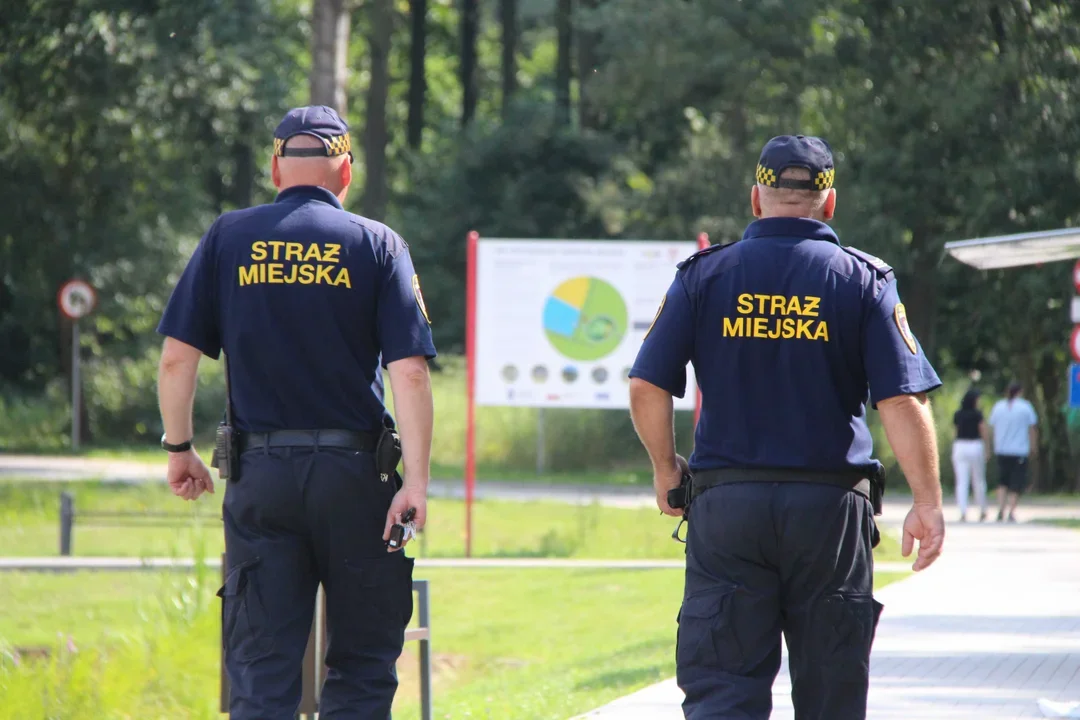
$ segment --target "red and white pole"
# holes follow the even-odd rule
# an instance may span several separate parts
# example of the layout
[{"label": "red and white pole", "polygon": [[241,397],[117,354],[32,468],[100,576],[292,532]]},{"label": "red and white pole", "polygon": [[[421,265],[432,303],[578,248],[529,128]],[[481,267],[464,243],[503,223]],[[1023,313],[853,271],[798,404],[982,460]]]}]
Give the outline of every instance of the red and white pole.
[{"label": "red and white pole", "polygon": [[467,237],[466,256],[466,383],[467,403],[465,463],[464,471],[465,489],[465,556],[471,558],[472,534],[472,507],[474,498],[476,465],[475,458],[475,414],[476,336],[477,254],[479,235],[477,231],[470,231]]}]

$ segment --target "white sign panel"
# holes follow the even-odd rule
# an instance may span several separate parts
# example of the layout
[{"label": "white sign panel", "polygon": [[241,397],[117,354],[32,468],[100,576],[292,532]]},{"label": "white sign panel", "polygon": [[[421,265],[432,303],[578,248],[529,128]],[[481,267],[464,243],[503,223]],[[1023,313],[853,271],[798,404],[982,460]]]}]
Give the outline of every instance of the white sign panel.
[{"label": "white sign panel", "polygon": [[[628,374],[644,337],[673,278],[677,263],[698,250],[696,242],[628,241],[511,240],[481,239],[477,245],[476,362],[476,401],[479,405],[590,408],[628,408]],[[694,409],[697,391],[690,365],[685,396],[674,400],[676,409]]]},{"label": "white sign panel", "polygon": [[1071,322],[1076,323],[1080,323],[1080,297],[1075,297],[1071,298],[1070,313]]}]

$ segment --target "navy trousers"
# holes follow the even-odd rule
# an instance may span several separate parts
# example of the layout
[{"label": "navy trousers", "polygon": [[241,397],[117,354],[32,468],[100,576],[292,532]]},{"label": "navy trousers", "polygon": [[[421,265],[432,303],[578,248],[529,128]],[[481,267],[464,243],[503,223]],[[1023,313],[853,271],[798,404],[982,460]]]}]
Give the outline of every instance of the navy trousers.
[{"label": "navy trousers", "polygon": [[677,682],[685,694],[683,709],[688,720],[766,720],[772,711],[772,686],[781,663],[781,634],[787,641],[796,720],[865,720],[870,650],[882,606],[872,598],[873,568],[872,547],[877,532],[870,503],[862,495],[834,486],[805,483],[754,483],[724,484],[707,490],[693,501],[688,528],[685,591],[678,619]]},{"label": "navy trousers", "polygon": [[320,697],[320,718],[327,720],[376,720],[389,718],[397,683],[395,664],[402,651],[405,628],[412,616],[412,560],[400,552],[387,554],[382,536],[386,513],[396,489],[394,482],[380,482],[371,454],[335,449],[293,448],[255,448],[241,456],[239,479],[227,483],[223,509],[227,560],[226,582],[221,589],[225,663],[231,685],[230,718],[234,720],[294,720],[302,694],[301,666],[311,628],[318,584],[323,584],[327,605],[327,673]]}]

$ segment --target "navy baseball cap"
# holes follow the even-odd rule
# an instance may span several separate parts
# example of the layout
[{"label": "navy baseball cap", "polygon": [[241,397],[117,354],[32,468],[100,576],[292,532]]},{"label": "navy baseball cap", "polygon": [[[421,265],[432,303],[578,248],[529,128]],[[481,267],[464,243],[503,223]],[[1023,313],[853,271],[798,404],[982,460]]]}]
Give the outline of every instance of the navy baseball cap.
[{"label": "navy baseball cap", "polygon": [[[348,125],[333,108],[326,106],[306,106],[290,110],[278,125],[274,133],[274,155],[281,157],[332,157],[348,153],[351,164],[353,160]],[[318,138],[323,142],[324,148],[286,148],[286,140],[297,135],[307,135]]]},{"label": "navy baseball cap", "polygon": [[[786,135],[772,138],[763,148],[756,171],[756,182],[767,187],[812,190],[820,191],[830,189],[833,185],[835,171],[831,148],[827,142],[821,138],[798,135],[794,136]],[[781,172],[790,167],[801,167],[810,170],[811,180],[799,180],[787,178],[780,179]]]}]

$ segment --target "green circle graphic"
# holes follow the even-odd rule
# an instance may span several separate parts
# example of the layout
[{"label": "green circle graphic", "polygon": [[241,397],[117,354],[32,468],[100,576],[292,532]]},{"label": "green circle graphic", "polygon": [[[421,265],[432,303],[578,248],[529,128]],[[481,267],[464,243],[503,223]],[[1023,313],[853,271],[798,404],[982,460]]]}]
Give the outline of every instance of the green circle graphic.
[{"label": "green circle graphic", "polygon": [[628,314],[625,301],[616,288],[609,283],[594,277],[582,276],[567,280],[556,287],[546,301],[543,316],[545,335],[556,350],[569,359],[583,362],[599,360],[614,351],[625,337],[628,324]]}]

